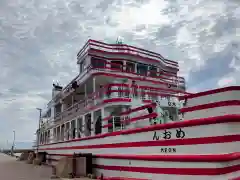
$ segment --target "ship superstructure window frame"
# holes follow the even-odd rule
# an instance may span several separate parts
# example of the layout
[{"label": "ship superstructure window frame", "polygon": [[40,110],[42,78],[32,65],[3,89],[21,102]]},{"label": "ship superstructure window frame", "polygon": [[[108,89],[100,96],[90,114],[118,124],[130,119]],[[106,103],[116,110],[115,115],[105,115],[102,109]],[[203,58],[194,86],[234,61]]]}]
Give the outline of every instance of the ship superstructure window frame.
[{"label": "ship superstructure window frame", "polygon": [[77,138],[81,138],[81,134],[83,131],[83,117],[78,117],[77,120]]},{"label": "ship superstructure window frame", "polygon": [[137,74],[145,76],[147,76],[148,70],[148,65],[141,63],[137,63]]},{"label": "ship superstructure window frame", "polygon": [[70,126],[71,126],[70,130],[71,134],[70,132],[70,137],[71,139],[75,139],[76,137],[76,120],[75,119],[71,121]]},{"label": "ship superstructure window frame", "polygon": [[83,59],[79,64],[79,73],[85,72],[84,71],[86,68],[86,59]]},{"label": "ship superstructure window frame", "polygon": [[135,73],[136,69],[136,62],[126,61],[126,72],[133,73]]},{"label": "ship superstructure window frame", "polygon": [[149,76],[153,77],[157,77],[158,75],[157,76],[158,71],[158,67],[157,67],[153,65],[149,65],[148,69],[149,73]]},{"label": "ship superstructure window frame", "polygon": [[99,58],[95,57],[91,57],[91,66],[94,68],[105,68],[106,66],[106,60]]},{"label": "ship superstructure window frame", "polygon": [[119,60],[112,60],[111,63],[111,69],[114,70],[118,70],[123,71],[124,62]]}]

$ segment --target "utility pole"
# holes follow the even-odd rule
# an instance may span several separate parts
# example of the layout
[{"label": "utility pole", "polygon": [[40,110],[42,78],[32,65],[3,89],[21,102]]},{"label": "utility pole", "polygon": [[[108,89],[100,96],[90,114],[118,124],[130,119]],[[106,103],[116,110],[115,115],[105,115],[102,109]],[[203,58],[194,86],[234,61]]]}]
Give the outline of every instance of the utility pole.
[{"label": "utility pole", "polygon": [[39,118],[38,125],[37,138],[37,154],[38,152],[40,141],[40,130],[41,124],[42,110],[41,108],[36,108],[39,112]]},{"label": "utility pole", "polygon": [[14,155],[14,151],[15,143],[15,130],[13,130],[13,142],[11,150],[12,156]]}]

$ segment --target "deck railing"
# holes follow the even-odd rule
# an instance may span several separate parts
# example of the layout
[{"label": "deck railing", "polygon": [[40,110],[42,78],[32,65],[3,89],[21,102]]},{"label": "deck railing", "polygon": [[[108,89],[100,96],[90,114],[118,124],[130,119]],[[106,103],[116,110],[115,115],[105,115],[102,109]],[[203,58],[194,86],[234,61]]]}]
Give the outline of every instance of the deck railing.
[{"label": "deck railing", "polygon": [[[166,99],[171,101],[175,101],[180,95],[176,95],[176,93],[182,93],[180,92],[175,90],[171,90],[162,88],[155,88],[144,86],[131,86],[127,84],[108,84],[98,91],[90,95],[85,99],[80,101],[77,103],[66,109],[61,113],[55,115],[55,123],[59,121],[59,123],[63,121],[71,120],[72,119],[76,116],[88,111],[95,106],[105,102],[105,100],[109,99],[122,98],[145,100],[158,101],[156,100]],[[49,121],[49,125],[51,126],[50,123]]]},{"label": "deck railing", "polygon": [[73,79],[63,90],[55,99],[62,97],[63,98],[67,96],[68,94],[72,93],[73,89],[71,88],[71,84],[73,81],[77,81],[79,85],[80,84],[81,84],[84,78],[86,78],[92,74],[90,73],[97,72],[113,73],[121,75],[124,73],[125,76],[129,75],[137,77],[142,77],[143,79],[150,80],[154,80],[159,81],[159,83],[165,84],[169,87],[173,86],[178,87],[181,89],[185,87],[185,80],[183,77],[179,77],[171,73],[160,71],[147,70],[145,75],[136,71],[136,69],[132,70],[129,69],[127,65],[122,65],[104,60],[100,60],[102,64],[102,65],[99,66],[90,64],[84,71]]}]

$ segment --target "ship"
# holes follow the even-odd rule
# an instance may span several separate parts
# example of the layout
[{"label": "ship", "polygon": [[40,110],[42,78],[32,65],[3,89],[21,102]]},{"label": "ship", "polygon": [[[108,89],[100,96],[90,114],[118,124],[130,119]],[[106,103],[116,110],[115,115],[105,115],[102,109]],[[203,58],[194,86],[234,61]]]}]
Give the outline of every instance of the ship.
[{"label": "ship", "polygon": [[54,83],[52,89],[52,98],[48,103],[40,118],[34,150],[39,153],[46,153],[46,163],[54,166],[62,157],[80,154],[92,154],[92,165],[94,174],[103,179],[162,180],[198,180],[203,179],[226,180],[240,179],[240,86],[231,86],[194,93],[187,92],[186,83],[183,77],[178,76],[179,66],[177,62],[168,59],[157,53],[141,48],[125,44],[121,41],[111,44],[89,39],[77,54],[77,64],[79,71],[75,78],[65,86],[61,86],[60,83]]}]

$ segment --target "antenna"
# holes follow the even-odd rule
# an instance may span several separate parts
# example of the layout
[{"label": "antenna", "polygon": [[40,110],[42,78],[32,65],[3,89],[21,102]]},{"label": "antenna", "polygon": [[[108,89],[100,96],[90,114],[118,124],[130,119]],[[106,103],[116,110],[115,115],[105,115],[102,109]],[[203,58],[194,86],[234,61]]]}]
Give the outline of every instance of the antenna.
[{"label": "antenna", "polygon": [[123,37],[122,39],[119,35],[116,41],[116,44],[123,44]]}]

